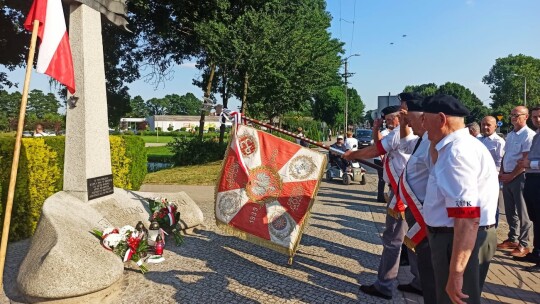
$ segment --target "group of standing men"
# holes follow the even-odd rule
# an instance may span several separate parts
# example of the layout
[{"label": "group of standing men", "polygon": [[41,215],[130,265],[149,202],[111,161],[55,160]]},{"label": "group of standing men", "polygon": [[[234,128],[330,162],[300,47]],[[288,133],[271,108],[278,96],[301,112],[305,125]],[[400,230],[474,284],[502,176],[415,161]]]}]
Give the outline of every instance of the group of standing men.
[{"label": "group of standing men", "polygon": [[[540,134],[531,145],[517,144],[525,132],[515,128],[516,138],[510,133],[506,147],[501,147],[495,131],[496,120],[492,117],[487,117],[482,121],[483,137],[478,139],[470,135],[463,119],[471,114],[460,101],[449,95],[436,95],[425,98],[415,93],[400,93],[401,106],[388,107],[383,110],[384,118],[391,133],[382,138],[376,126],[381,124],[374,122],[375,145],[358,151],[348,151],[343,156],[346,160],[371,158],[384,155],[383,178],[390,186],[386,226],[383,236],[383,251],[378,271],[378,279],[371,285],[361,285],[360,290],[365,293],[391,300],[398,271],[402,243],[414,249],[414,254],[408,254],[414,280],[409,284],[397,286],[399,290],[422,294],[426,303],[480,303],[481,293],[491,260],[497,247],[496,230],[499,184],[502,183],[506,206],[506,195],[515,199],[516,183],[523,185],[529,214],[534,210],[536,217],[531,216],[536,232],[540,226],[539,220],[540,174],[537,163],[540,158]],[[517,244],[517,230],[512,228],[508,240],[502,243],[514,248],[516,258],[540,262],[540,244],[529,254],[525,244]],[[526,107],[518,107],[512,111],[512,123],[519,121],[525,128],[528,115]],[[512,214],[521,212],[518,206],[504,208],[512,227]],[[536,126],[540,126],[540,108],[533,110],[533,120]],[[537,186],[527,188],[528,183],[533,183]]]}]

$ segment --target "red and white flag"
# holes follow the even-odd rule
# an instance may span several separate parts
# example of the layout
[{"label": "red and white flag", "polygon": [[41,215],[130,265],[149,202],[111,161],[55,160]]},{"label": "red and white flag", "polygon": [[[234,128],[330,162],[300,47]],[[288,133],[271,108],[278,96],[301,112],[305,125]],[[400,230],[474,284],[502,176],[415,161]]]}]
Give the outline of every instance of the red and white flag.
[{"label": "red and white flag", "polygon": [[226,154],[221,174],[217,184],[215,211],[217,225],[231,234],[252,242],[289,255],[292,260],[311,210],[326,163],[326,156],[320,153],[247,126],[239,124]]},{"label": "red and white flag", "polygon": [[71,51],[62,6],[61,0],[34,0],[30,11],[24,24],[24,28],[32,32],[34,19],[40,22],[38,36],[41,42],[37,62],[37,72],[46,74],[52,77],[67,87],[68,90],[72,95],[75,91],[75,85],[73,63]]}]

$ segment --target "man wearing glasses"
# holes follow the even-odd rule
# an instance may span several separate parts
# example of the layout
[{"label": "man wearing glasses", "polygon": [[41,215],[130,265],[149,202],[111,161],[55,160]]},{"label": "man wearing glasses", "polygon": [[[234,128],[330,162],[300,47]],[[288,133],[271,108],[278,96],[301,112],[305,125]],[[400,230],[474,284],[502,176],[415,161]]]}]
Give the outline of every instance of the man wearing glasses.
[{"label": "man wearing glasses", "polygon": [[521,106],[517,106],[511,112],[511,122],[514,128],[507,136],[504,150],[505,152],[499,174],[499,180],[503,185],[503,194],[506,218],[509,225],[508,239],[497,245],[498,249],[506,250],[513,249],[510,254],[515,257],[525,257],[530,251],[528,247],[529,236],[532,225],[528,215],[523,193],[525,179],[523,166],[517,163],[519,159],[526,158],[531,146],[535,132],[528,127],[526,123],[529,116],[528,108]]}]

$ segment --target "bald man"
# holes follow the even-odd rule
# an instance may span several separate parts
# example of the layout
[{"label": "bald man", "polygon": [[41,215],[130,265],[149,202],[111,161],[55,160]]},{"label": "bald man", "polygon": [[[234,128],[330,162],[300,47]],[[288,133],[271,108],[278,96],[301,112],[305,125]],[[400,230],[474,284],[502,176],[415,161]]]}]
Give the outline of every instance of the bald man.
[{"label": "bald man", "polygon": [[512,131],[508,134],[506,139],[508,143],[505,147],[505,152],[499,174],[499,180],[503,185],[503,192],[506,218],[509,226],[508,238],[497,246],[498,249],[505,250],[513,249],[510,255],[517,257],[523,257],[527,255],[530,250],[528,246],[532,224],[529,218],[523,194],[525,179],[524,168],[517,161],[523,158],[526,158],[530,150],[535,132],[528,127],[526,123],[529,116],[529,112],[527,108],[522,106],[517,106],[511,112],[511,122],[514,127]]},{"label": "bald man", "polygon": [[497,125],[496,119],[492,116],[487,116],[482,119],[481,124],[481,128],[482,136],[480,140],[486,147],[489,151],[493,158],[499,172],[501,165],[504,154],[505,140],[501,137],[495,132]]}]

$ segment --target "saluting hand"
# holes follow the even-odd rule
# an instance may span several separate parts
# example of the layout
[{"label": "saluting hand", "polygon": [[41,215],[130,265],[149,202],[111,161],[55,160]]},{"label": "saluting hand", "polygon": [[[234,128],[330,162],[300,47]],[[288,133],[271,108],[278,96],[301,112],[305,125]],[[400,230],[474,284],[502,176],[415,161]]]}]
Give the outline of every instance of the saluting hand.
[{"label": "saluting hand", "polygon": [[465,304],[467,303],[461,299],[467,299],[470,297],[462,292],[463,282],[463,273],[452,273],[452,271],[449,275],[446,287],[445,289],[452,303],[461,304]]}]

